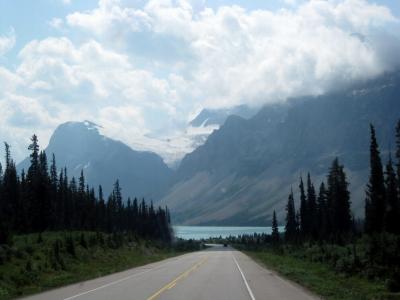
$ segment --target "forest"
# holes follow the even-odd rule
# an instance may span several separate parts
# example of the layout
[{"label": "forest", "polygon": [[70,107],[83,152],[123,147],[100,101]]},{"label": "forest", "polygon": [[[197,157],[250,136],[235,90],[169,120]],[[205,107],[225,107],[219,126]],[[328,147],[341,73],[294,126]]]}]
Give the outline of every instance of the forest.
[{"label": "forest", "polygon": [[[369,178],[366,188],[364,217],[360,219],[355,218],[351,208],[351,196],[349,190],[349,183],[344,166],[340,163],[338,158],[334,158],[325,182],[321,182],[317,191],[310,175],[307,175],[306,182],[300,176],[299,189],[299,201],[295,200],[292,188],[287,200],[284,232],[279,232],[279,225],[275,211],[273,213],[271,234],[256,234],[229,238],[228,242],[244,249],[260,251],[254,255],[272,264],[281,261],[275,267],[279,269],[286,263],[284,257],[289,258],[291,264],[298,266],[306,263],[318,263],[337,273],[346,276],[355,276],[367,279],[371,290],[372,282],[377,282],[376,289],[396,293],[400,292],[400,154],[400,120],[396,127],[396,147],[394,155],[394,161],[391,153],[387,154],[388,159],[384,167],[374,126],[370,125],[370,171]],[[330,298],[328,282],[321,284],[321,279],[316,279],[308,283],[308,287]],[[351,286],[347,291],[343,285],[344,292],[340,297],[364,297],[366,294],[354,294],[355,287]],[[297,281],[307,285],[306,275],[296,274],[296,270],[290,269],[289,276],[294,276]],[[312,269],[310,264],[305,264],[310,274]],[[297,210],[295,203],[300,203]],[[341,293],[334,290],[332,294]]]},{"label": "forest", "polygon": [[172,238],[172,232],[168,208],[154,207],[153,203],[147,204],[144,199],[140,200],[136,198],[124,200],[122,194],[122,189],[117,179],[112,192],[106,200],[100,185],[97,191],[86,183],[83,170],[79,178],[69,178],[67,168],[57,169],[56,159],[53,153],[49,167],[46,151],[40,150],[37,136],[33,135],[29,146],[30,154],[30,167],[19,175],[11,155],[9,144],[5,143],[5,164],[4,168],[0,165],[0,244],[11,244],[13,234],[39,233],[46,231],[80,230],[85,231],[97,231],[107,233],[119,233],[128,232],[142,238],[170,242]]}]

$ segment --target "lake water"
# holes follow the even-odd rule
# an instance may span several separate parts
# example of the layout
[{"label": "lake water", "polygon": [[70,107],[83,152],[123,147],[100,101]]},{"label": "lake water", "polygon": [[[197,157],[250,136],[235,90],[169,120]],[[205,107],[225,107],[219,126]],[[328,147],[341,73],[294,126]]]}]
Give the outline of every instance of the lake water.
[{"label": "lake water", "polygon": [[[271,227],[233,227],[211,226],[173,226],[174,231],[176,237],[184,239],[195,239],[197,240],[202,239],[206,239],[210,237],[218,237],[220,236],[224,238],[230,236],[237,236],[245,234],[263,233],[270,234],[271,232]],[[279,230],[283,232],[283,227],[280,227]]]}]

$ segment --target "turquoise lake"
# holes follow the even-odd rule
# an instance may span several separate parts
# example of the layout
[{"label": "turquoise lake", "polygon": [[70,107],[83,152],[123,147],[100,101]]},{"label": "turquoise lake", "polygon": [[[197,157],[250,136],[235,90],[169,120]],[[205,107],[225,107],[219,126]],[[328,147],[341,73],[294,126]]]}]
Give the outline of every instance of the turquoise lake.
[{"label": "turquoise lake", "polygon": [[[205,239],[211,237],[220,237],[220,236],[224,238],[230,236],[237,236],[245,234],[262,233],[271,234],[271,227],[239,227],[207,226],[173,226],[174,231],[176,237],[184,239],[196,239],[194,240]],[[283,227],[280,227],[279,230],[283,232]]]}]

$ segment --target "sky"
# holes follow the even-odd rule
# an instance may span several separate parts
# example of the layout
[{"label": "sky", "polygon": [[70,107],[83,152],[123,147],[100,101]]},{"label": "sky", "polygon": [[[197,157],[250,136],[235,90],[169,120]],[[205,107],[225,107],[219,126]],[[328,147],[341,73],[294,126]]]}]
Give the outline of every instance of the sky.
[{"label": "sky", "polygon": [[[400,63],[400,0],[369,1],[365,0],[213,0],[129,0],[34,0],[0,0],[0,140],[10,143],[13,156],[17,162],[26,157],[30,135],[36,133],[42,146],[46,146],[54,129],[63,122],[89,120],[102,126],[102,132],[135,148],[153,150],[163,155],[191,150],[182,134],[188,133],[187,123],[204,108],[227,108],[242,104],[257,107],[269,103],[285,101],[289,98],[306,95],[319,95],[347,85],[352,82],[366,80],[397,69]],[[161,143],[167,137],[177,142]]]}]

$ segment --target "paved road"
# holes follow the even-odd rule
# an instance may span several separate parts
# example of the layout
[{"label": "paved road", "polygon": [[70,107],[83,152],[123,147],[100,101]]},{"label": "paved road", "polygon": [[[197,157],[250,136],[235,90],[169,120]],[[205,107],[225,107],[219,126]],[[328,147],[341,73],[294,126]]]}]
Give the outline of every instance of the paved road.
[{"label": "paved road", "polygon": [[247,256],[231,248],[225,248],[221,246],[215,246],[207,250],[187,254],[144,266],[92,280],[79,283],[26,298],[32,300],[129,300],[153,300],[157,299],[176,300],[243,300],[280,299],[295,300],[318,299],[298,286],[283,279],[272,272],[260,266]]}]

